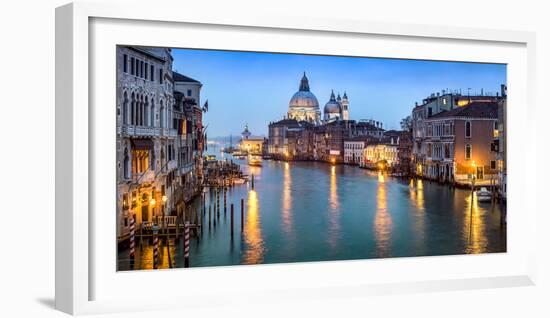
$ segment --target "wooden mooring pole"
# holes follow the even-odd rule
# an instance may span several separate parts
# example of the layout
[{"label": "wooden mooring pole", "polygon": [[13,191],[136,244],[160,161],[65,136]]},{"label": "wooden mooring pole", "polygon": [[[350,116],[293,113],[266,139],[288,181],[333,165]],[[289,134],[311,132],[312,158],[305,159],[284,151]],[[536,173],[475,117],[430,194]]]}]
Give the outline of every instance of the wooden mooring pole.
[{"label": "wooden mooring pole", "polygon": [[226,202],[227,195],[227,191],[225,187],[223,189],[223,198],[224,212],[224,216],[225,216],[227,209],[227,200]]},{"label": "wooden mooring pole", "polygon": [[234,228],[234,207],[233,203],[231,203],[230,210],[231,215],[230,216],[231,231],[231,235],[233,238]]},{"label": "wooden mooring pole", "polygon": [[241,198],[241,233],[243,232],[244,228],[244,200],[245,199]]}]

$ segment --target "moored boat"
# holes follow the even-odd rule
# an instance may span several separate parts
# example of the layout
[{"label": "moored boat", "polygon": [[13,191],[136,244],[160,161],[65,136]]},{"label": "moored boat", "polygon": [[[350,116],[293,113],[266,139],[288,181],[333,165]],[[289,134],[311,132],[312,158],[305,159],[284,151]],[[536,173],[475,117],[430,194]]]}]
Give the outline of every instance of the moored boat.
[{"label": "moored boat", "polygon": [[492,199],[492,194],[487,188],[483,187],[480,190],[476,191],[477,198],[478,202],[490,202]]},{"label": "moored boat", "polygon": [[248,164],[251,166],[262,166],[262,160],[261,156],[257,155],[249,155],[248,158]]}]

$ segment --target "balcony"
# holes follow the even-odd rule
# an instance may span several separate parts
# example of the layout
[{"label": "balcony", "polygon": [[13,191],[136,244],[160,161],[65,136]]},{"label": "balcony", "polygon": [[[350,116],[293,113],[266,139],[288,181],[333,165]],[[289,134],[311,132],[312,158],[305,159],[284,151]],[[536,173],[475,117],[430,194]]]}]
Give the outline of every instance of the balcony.
[{"label": "balcony", "polygon": [[157,127],[143,126],[125,125],[121,125],[123,126],[117,128],[117,132],[118,132],[125,136],[140,137],[151,137],[160,136],[161,130],[161,129]]},{"label": "balcony", "polygon": [[176,137],[177,135],[177,130],[172,128],[161,128],[161,135],[167,137]]}]

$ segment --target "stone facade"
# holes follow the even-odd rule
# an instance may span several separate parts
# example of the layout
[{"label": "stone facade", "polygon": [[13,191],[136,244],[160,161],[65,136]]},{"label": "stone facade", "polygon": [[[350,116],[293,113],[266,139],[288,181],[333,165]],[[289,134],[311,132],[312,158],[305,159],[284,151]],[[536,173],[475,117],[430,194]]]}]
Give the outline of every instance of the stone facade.
[{"label": "stone facade", "polygon": [[[119,240],[124,240],[129,234],[130,219],[134,218],[138,227],[154,222],[157,216],[177,214],[176,204],[182,187],[182,174],[185,169],[199,171],[195,165],[200,148],[202,132],[200,128],[200,116],[195,108],[183,109],[183,105],[176,102],[176,94],[172,69],[173,58],[170,49],[145,47],[117,46],[117,133],[116,137],[117,153],[117,232]],[[196,152],[191,151],[192,147]]]}]

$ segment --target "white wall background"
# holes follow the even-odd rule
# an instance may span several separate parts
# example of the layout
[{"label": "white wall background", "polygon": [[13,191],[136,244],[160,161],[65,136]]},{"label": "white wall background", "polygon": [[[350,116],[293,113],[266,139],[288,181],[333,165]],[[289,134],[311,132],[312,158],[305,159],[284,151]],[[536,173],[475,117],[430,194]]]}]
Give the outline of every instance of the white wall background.
[{"label": "white wall background", "polygon": [[[0,197],[3,203],[0,208],[0,317],[60,317],[64,315],[53,310],[54,284],[54,28],[54,8],[67,2],[60,0],[19,0],[2,2],[0,25],[0,76],[2,97],[0,101],[2,149],[0,159],[1,175]],[[534,173],[535,165],[541,166],[537,173],[540,182],[532,188],[539,197],[547,196],[548,187],[542,180],[550,180],[548,171],[542,170],[550,153],[541,147],[549,147],[547,125],[550,112],[546,90],[550,85],[549,71],[550,47],[550,21],[544,1],[461,0],[457,1],[426,0],[362,1],[341,0],[325,1],[321,0],[307,1],[292,0],[250,1],[238,0],[213,2],[180,0],[187,10],[208,10],[215,7],[228,13],[244,10],[251,13],[270,11],[295,16],[331,17],[435,25],[447,25],[501,29],[537,31],[537,77],[538,137],[540,149],[537,158],[526,158],[526,173]],[[548,301],[550,293],[549,259],[550,243],[548,232],[550,208],[540,203],[538,272],[537,287],[375,297],[323,302],[293,303],[283,306],[267,308],[252,304],[246,308],[212,308],[207,310],[163,313],[154,314],[217,316],[319,316],[367,316],[376,317],[392,316],[455,317],[550,317]],[[162,4],[160,0],[151,1],[123,1],[132,5],[142,2],[149,6]],[[150,317],[153,313],[114,315],[118,317]]]}]

